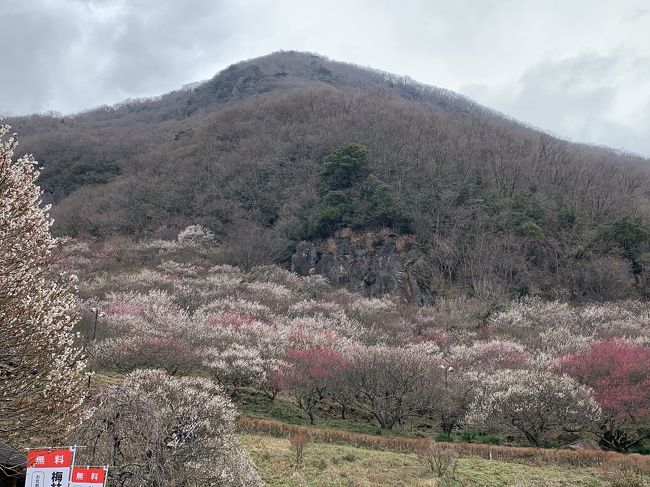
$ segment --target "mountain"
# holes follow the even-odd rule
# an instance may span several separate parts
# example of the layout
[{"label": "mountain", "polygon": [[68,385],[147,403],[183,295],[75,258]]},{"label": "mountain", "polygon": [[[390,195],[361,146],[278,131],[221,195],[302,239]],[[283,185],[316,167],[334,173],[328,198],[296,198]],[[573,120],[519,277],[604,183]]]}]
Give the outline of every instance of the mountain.
[{"label": "mountain", "polygon": [[[457,94],[400,77],[299,52],[282,52],[232,65],[210,80],[152,99],[131,101],[70,116],[37,115],[9,120],[19,134],[22,150],[33,153],[44,167],[41,182],[47,201],[53,203],[58,233],[103,238],[120,235],[169,237],[194,222],[210,228],[220,239],[228,259],[288,262],[300,240],[314,241],[321,262],[343,231],[355,234],[354,242],[366,242],[365,234],[394,235],[425,256],[427,270],[418,285],[426,295],[469,293],[486,297],[529,294],[576,299],[605,299],[646,295],[645,263],[650,261],[648,234],[648,159],[603,148],[567,142],[531,128]],[[325,163],[345,156],[345,147],[363,150],[364,175],[345,187],[334,187],[322,176]]]}]

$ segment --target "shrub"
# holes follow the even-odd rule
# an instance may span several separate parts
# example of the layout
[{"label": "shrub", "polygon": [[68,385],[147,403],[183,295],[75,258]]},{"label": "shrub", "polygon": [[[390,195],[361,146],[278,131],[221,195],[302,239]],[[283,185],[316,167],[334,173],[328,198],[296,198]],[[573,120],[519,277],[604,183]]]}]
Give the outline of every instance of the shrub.
[{"label": "shrub", "polygon": [[452,438],[450,434],[445,432],[442,432],[437,434],[435,440],[439,442],[451,442],[452,440]]},{"label": "shrub", "polygon": [[529,221],[524,223],[521,227],[521,231],[524,236],[532,237],[536,237],[542,234],[542,229],[535,222]]},{"label": "shrub", "polygon": [[477,435],[474,431],[466,430],[461,433],[461,438],[463,442],[465,442],[470,443],[475,441],[477,437]]},{"label": "shrub", "polygon": [[643,472],[637,465],[625,464],[609,461],[604,461],[602,467],[603,472],[611,487],[647,487],[649,484],[646,477]]},{"label": "shrub", "polygon": [[295,453],[295,464],[296,468],[300,468],[302,464],[304,452],[305,447],[311,442],[311,438],[308,433],[300,431],[292,434],[289,438],[290,443]]},{"label": "shrub", "polygon": [[453,479],[455,476],[458,460],[458,454],[454,451],[446,448],[431,440],[421,440],[416,446],[415,451],[417,455],[428,467],[431,473],[436,475],[441,478],[445,477]]}]

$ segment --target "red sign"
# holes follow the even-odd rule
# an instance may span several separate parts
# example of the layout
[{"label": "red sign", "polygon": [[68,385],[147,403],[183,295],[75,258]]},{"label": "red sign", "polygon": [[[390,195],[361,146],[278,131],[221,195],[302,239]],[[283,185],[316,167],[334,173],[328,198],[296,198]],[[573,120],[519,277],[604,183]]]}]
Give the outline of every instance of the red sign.
[{"label": "red sign", "polygon": [[26,479],[25,483],[26,487],[68,487],[72,465],[74,460],[75,452],[74,446],[68,448],[64,448],[41,450],[32,450],[28,451],[27,460]]},{"label": "red sign", "polygon": [[71,485],[76,485],[80,484],[84,485],[99,486],[104,485],[106,475],[106,471],[105,467],[74,467],[72,470]]},{"label": "red sign", "polygon": [[73,449],[55,449],[53,450],[29,450],[28,453],[27,468],[68,468],[72,466],[73,460]]}]

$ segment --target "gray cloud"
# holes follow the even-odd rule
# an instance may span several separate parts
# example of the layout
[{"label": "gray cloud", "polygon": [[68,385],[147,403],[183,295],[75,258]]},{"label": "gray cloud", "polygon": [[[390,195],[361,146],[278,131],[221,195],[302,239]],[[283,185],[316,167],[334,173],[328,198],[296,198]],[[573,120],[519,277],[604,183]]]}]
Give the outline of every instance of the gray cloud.
[{"label": "gray cloud", "polygon": [[46,110],[69,112],[107,103],[115,103],[125,98],[158,95],[194,80],[208,63],[222,60],[220,52],[227,48],[229,38],[236,32],[237,24],[233,19],[234,12],[227,1],[182,2],[147,0],[78,0],[62,1],[28,0],[18,5],[0,7],[0,31],[13,48],[5,56],[11,69],[2,79],[0,90],[0,111],[20,114]]},{"label": "gray cloud", "polygon": [[649,74],[650,58],[634,58],[622,53],[610,56],[584,55],[557,61],[546,61],[531,67],[518,79],[497,88],[491,88],[485,85],[466,85],[462,91],[514,117],[551,131],[556,134],[576,140],[599,144],[607,144],[619,148],[650,154],[650,141],[647,136],[650,125],[650,92],[636,93]]},{"label": "gray cloud", "polygon": [[309,50],[337,59],[408,75],[422,82],[458,91],[494,108],[536,126],[574,140],[602,144],[650,155],[650,11],[645,0],[453,0],[404,0],[398,4],[387,0],[308,2],[299,0],[23,0],[0,4],[0,29],[4,46],[4,73],[0,80],[0,112],[25,113],[49,110],[71,112],[128,98],[158,95],[197,80],[208,78],[231,63],[282,49]]}]

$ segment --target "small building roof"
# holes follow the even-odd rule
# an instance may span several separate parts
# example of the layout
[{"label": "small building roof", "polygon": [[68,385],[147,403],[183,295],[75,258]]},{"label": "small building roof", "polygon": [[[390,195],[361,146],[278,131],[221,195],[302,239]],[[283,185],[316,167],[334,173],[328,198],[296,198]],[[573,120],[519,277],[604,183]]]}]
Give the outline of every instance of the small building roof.
[{"label": "small building roof", "polygon": [[26,456],[18,452],[7,444],[0,440],[0,466],[5,468],[14,470],[22,468],[26,466],[27,460]]}]

